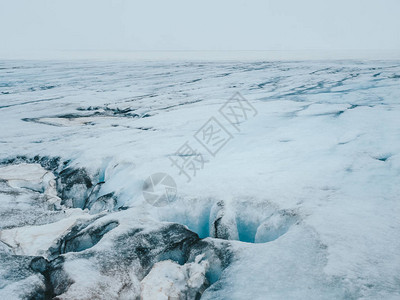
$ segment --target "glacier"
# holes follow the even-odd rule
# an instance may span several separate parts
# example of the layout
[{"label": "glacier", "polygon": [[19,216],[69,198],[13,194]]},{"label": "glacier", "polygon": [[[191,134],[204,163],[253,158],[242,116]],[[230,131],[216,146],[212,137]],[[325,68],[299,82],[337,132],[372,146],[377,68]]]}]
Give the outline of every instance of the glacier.
[{"label": "glacier", "polygon": [[[326,299],[400,299],[400,61],[383,60],[277,61],[87,61],[2,60],[0,68],[0,299]],[[170,175],[176,183],[176,195],[165,205],[153,206],[143,197],[143,185],[150,176],[161,172]],[[198,142],[199,131],[212,118],[227,132],[228,141],[215,153]],[[233,124],[221,115],[221,108],[237,93],[241,94],[254,111],[245,121]],[[204,160],[202,167],[187,178],[170,160],[193,158],[176,152],[188,142]]]}]

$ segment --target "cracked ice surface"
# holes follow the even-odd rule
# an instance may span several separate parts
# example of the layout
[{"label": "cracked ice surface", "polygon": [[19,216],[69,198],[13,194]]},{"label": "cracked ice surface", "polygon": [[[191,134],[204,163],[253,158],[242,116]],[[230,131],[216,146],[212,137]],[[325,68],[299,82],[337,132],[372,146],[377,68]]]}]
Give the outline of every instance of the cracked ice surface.
[{"label": "cracked ice surface", "polygon": [[[0,298],[18,299],[22,298],[101,299],[168,297],[216,299],[398,299],[400,295],[400,79],[400,61],[375,61],[203,63],[187,62],[81,62],[1,61],[0,70]],[[189,184],[168,159],[212,117],[216,117],[234,137],[213,157],[199,144],[192,143],[208,161]],[[158,172],[169,173],[177,183],[177,201],[157,209],[147,204],[140,191],[147,176]],[[258,115],[241,124],[239,133],[217,111],[235,92],[240,92],[256,108]]]}]

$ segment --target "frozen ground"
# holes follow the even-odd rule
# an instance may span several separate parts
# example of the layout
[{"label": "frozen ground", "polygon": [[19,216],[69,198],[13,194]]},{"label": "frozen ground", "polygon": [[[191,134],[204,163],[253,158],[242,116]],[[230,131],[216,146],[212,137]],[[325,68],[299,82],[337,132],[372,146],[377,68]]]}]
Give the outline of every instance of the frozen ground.
[{"label": "frozen ground", "polygon": [[[278,299],[400,299],[400,61],[381,61],[201,63],[187,62],[85,62],[1,61],[0,70],[0,299],[7,299],[94,299]],[[146,177],[159,172],[168,173],[177,182],[176,200],[163,207],[150,206],[141,195]],[[231,138],[214,157],[194,136],[212,116],[231,134]],[[240,92],[256,110],[244,121],[233,126],[218,111],[236,92]],[[171,163],[171,159],[194,158],[176,153],[187,141],[208,162],[190,180]]]}]

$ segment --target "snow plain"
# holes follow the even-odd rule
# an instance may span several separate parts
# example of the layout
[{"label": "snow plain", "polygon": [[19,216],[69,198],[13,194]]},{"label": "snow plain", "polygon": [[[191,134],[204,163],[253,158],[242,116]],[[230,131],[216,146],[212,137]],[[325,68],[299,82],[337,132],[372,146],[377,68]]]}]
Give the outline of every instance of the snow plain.
[{"label": "snow plain", "polygon": [[[16,299],[33,298],[37,290],[44,290],[42,297],[63,299],[120,298],[167,299],[171,297],[211,299],[400,299],[400,62],[396,61],[350,61],[247,62],[123,62],[87,61],[4,61],[0,62],[0,258],[0,298]],[[168,173],[177,183],[177,195],[175,201],[163,207],[152,207],[142,196],[143,181],[156,172]],[[214,157],[193,137],[211,117],[215,117],[233,137]],[[187,140],[207,160],[204,166],[189,182],[170,161]],[[238,91],[256,109],[257,114],[240,123],[240,132],[220,115],[219,109]],[[129,239],[117,249],[121,238],[129,235],[133,228],[140,228],[144,235],[131,243],[150,245],[151,263],[121,262],[130,258]],[[152,244],[152,236],[168,234],[169,230],[178,230],[171,240],[194,245],[185,257],[170,250],[167,241]],[[61,267],[70,281],[69,287],[61,288],[56,279],[47,279],[47,268],[33,267],[31,260],[41,256],[51,263],[55,278]],[[84,171],[90,182],[82,176],[73,186],[59,178],[64,167]],[[76,231],[79,231],[79,244],[59,246]],[[226,258],[215,259],[200,247],[201,243]],[[84,198],[90,199],[93,190],[97,194],[92,203],[82,203]],[[43,167],[57,157],[56,167]],[[193,276],[198,295],[188,282]],[[106,271],[119,262],[124,266]],[[198,270],[193,275],[186,270]]]}]

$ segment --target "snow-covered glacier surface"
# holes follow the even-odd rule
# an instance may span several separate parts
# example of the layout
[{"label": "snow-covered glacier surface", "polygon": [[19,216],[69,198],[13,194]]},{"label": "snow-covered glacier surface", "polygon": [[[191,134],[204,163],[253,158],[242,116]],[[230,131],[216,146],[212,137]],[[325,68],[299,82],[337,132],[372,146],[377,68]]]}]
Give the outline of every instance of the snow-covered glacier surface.
[{"label": "snow-covered glacier surface", "polygon": [[[189,62],[1,61],[0,69],[0,299],[182,299],[400,299],[400,61],[268,62]],[[165,206],[150,205],[143,197],[143,184],[149,176],[158,173],[168,174],[177,184]],[[228,101],[239,92],[246,100],[240,117],[233,124],[221,114]],[[215,131],[226,135],[223,142],[203,130],[213,121]],[[197,163],[198,169],[185,169],[176,162]],[[183,146],[194,151],[182,153]]]}]

